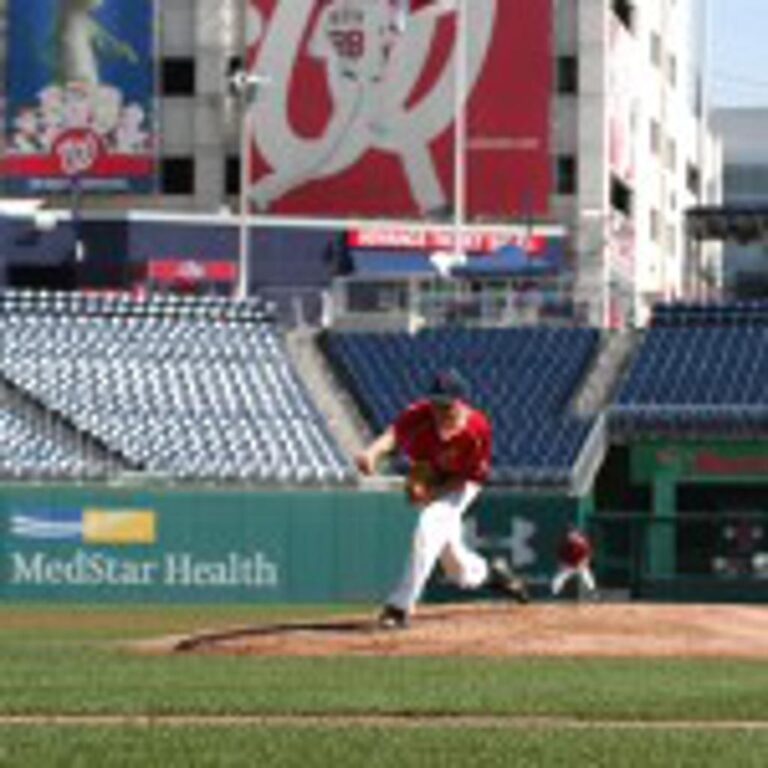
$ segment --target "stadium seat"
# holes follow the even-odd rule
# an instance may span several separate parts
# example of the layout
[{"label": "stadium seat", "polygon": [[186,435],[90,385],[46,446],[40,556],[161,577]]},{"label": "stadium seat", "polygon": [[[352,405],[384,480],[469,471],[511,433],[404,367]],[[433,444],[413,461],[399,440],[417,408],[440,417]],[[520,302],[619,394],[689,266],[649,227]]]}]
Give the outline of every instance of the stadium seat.
[{"label": "stadium seat", "polygon": [[493,480],[528,486],[559,486],[568,484],[572,469],[593,421],[569,413],[570,402],[597,348],[598,330],[586,328],[527,327],[523,328],[488,329],[447,328],[426,330],[414,335],[403,333],[333,332],[325,338],[326,353],[376,432],[384,428],[405,404],[422,395],[434,370],[450,366],[459,370],[469,383],[473,402],[490,414],[494,429]]},{"label": "stadium seat", "polygon": [[655,309],[650,328],[621,384],[609,412],[609,423],[612,434],[618,438],[643,435],[683,436],[688,435],[764,435],[766,430],[765,417],[768,410],[768,303],[755,301],[711,304],[684,303],[660,306]]},{"label": "stadium seat", "polygon": [[[137,300],[127,296],[106,297],[72,294],[7,292],[2,298],[0,375],[34,401],[145,471],[181,479],[340,483],[348,481],[353,475],[349,461],[342,456],[290,362],[279,330],[264,303],[188,298]],[[83,468],[53,456],[57,468],[79,473]],[[23,472],[28,465],[21,453],[14,471]]]}]

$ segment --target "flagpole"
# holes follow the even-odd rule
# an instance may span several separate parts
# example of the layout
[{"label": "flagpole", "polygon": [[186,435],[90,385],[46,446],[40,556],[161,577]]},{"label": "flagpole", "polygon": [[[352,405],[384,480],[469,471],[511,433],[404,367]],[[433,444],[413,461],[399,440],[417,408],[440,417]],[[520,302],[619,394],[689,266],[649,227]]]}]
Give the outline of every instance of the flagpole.
[{"label": "flagpole", "polygon": [[260,87],[270,83],[270,77],[241,69],[231,75],[229,81],[230,86],[238,97],[240,125],[240,180],[238,229],[239,233],[238,256],[238,277],[236,289],[236,298],[243,300],[248,296],[250,268],[249,200],[248,195],[251,172],[250,154],[252,125],[251,120],[251,112]]},{"label": "flagpole", "polygon": [[465,256],[464,242],[466,214],[466,154],[467,132],[467,83],[468,77],[467,68],[468,44],[465,0],[456,0],[456,58],[454,84],[454,202],[453,206],[454,254],[458,260]]}]

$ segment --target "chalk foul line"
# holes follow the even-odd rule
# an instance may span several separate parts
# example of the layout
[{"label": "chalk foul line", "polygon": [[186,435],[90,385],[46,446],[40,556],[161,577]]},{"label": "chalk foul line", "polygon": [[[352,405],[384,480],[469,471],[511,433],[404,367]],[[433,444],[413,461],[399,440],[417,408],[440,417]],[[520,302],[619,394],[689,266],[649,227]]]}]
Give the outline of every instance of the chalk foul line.
[{"label": "chalk foul line", "polygon": [[0,727],[15,726],[139,727],[285,727],[346,728],[351,725],[384,728],[478,728],[594,730],[598,729],[621,730],[695,731],[703,730],[738,731],[768,731],[768,720],[700,720],[584,719],[562,716],[466,715],[398,714],[255,714],[210,715],[189,713],[184,714],[33,714],[0,715]]}]

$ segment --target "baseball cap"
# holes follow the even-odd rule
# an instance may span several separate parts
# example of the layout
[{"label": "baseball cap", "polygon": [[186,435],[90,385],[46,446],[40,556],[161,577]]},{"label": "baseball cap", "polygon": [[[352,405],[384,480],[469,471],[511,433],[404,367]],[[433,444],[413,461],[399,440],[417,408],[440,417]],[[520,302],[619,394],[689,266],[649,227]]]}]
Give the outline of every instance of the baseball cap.
[{"label": "baseball cap", "polygon": [[430,400],[437,402],[442,402],[446,403],[458,399],[464,399],[467,395],[467,385],[459,373],[454,369],[448,369],[437,372],[434,377],[428,391],[428,396]]}]

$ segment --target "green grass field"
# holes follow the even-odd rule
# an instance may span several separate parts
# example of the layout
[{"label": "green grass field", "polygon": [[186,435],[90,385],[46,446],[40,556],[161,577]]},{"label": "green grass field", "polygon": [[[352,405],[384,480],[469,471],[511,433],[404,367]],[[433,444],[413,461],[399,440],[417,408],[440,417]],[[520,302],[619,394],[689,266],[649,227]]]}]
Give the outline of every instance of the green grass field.
[{"label": "green grass field", "polygon": [[[123,641],[268,619],[316,615],[329,609],[270,609],[161,606],[131,607],[26,606],[0,609],[0,766],[274,766],[568,766],[582,763],[598,766],[768,766],[768,664],[741,661],[400,658],[299,658],[231,657],[196,655],[144,656],[127,650]],[[49,720],[62,715],[85,717],[83,721],[56,725]],[[97,716],[126,716],[126,722],[98,721]],[[296,716],[262,723],[255,716]]]}]

